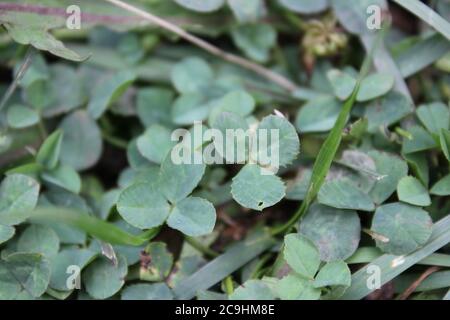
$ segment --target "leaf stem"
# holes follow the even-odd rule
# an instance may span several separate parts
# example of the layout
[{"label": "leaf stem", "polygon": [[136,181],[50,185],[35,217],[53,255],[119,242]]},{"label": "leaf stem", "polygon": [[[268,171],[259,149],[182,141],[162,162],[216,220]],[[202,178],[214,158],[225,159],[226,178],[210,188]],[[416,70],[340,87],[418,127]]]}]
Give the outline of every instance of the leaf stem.
[{"label": "leaf stem", "polygon": [[104,131],[102,131],[102,136],[106,142],[107,141],[110,144],[120,149],[122,149],[126,150],[128,146],[128,142],[127,141],[113,136]]},{"label": "leaf stem", "polygon": [[0,103],[0,111],[3,109],[10,98],[15,91],[20,82],[27,70],[31,62],[34,51],[32,47],[29,47],[23,62],[18,71],[13,81],[2,98],[1,102]]},{"label": "leaf stem", "polygon": [[265,270],[263,268],[266,263],[272,258],[272,252],[271,254],[270,252],[266,254],[259,260],[249,278],[250,279],[257,279],[261,273],[261,270]]},{"label": "leaf stem", "polygon": [[144,19],[178,35],[178,36],[208,52],[213,55],[223,59],[228,62],[235,64],[252,71],[290,92],[297,90],[297,85],[290,80],[256,63],[236,55],[224,51],[200,38],[193,35],[176,25],[162,18],[119,0],[104,0],[116,6],[133,13],[143,18]]}]

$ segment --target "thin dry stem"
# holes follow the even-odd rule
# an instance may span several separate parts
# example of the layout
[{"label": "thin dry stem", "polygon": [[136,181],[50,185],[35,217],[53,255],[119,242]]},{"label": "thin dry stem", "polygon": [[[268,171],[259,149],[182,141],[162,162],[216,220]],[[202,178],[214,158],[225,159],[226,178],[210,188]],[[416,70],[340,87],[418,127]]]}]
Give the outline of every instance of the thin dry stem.
[{"label": "thin dry stem", "polygon": [[275,83],[289,92],[295,91],[297,88],[296,84],[282,76],[260,65],[236,55],[226,52],[215,46],[187,32],[178,26],[171,23],[170,22],[143,10],[128,4],[120,0],[104,0],[110,3],[125,10],[133,13],[141,17],[146,20],[174,33],[186,40],[210,53],[227,61],[245,68],[254,72],[270,81]]},{"label": "thin dry stem", "polygon": [[400,295],[399,300],[406,300],[416,289],[425,279],[433,273],[439,270],[440,270],[440,268],[436,266],[434,266],[429,268],[415,281]]}]

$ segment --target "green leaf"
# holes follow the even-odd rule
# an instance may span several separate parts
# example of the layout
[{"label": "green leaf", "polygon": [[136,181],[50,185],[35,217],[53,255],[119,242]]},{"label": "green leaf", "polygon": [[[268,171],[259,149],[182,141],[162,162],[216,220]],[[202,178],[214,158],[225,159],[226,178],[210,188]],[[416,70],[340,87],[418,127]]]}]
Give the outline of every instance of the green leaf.
[{"label": "green leaf", "polygon": [[366,286],[373,279],[374,273],[371,269],[374,265],[380,268],[381,286],[392,280],[405,271],[425,258],[429,256],[434,252],[447,245],[450,240],[450,215],[435,223],[432,231],[432,235],[427,243],[421,248],[408,255],[399,257],[394,255],[388,254],[383,255],[360,269],[352,275],[352,285],[341,298],[344,300],[353,300],[362,299],[375,289],[373,286]]},{"label": "green leaf", "polygon": [[251,59],[262,63],[267,62],[269,58],[270,50],[275,46],[277,38],[276,30],[270,25],[266,24],[251,24],[247,25],[243,25],[235,27],[231,30],[232,39],[235,45],[244,52],[245,55]]},{"label": "green leaf", "polygon": [[213,128],[219,130],[222,134],[220,140],[218,137],[214,137],[213,141],[216,153],[226,160],[226,163],[237,163],[241,164],[246,162],[248,159],[248,153],[250,142],[246,133],[249,127],[246,121],[240,116],[236,114],[228,112],[223,112],[217,116],[213,125]]},{"label": "green leaf", "polygon": [[2,284],[0,287],[0,299],[5,300],[20,299],[23,294],[36,298],[40,296],[46,291],[50,277],[50,263],[42,255],[34,253],[14,253],[4,258],[0,263],[0,283]]},{"label": "green leaf", "polygon": [[340,209],[349,209],[365,211],[372,211],[376,209],[371,198],[365,193],[356,187],[346,179],[342,180],[335,180],[327,182],[320,188],[318,195],[318,202],[325,205]]},{"label": "green leaf", "polygon": [[420,180],[423,184],[424,186],[428,186],[429,182],[429,167],[426,153],[410,153],[412,154],[408,154],[404,155],[405,161],[406,159],[412,171]]},{"label": "green leaf", "polygon": [[137,94],[137,99],[136,106],[139,119],[145,127],[149,127],[154,124],[161,124],[166,125],[170,124],[170,110],[174,99],[174,95],[173,91],[162,87],[152,87],[150,88],[140,89]]},{"label": "green leaf", "polygon": [[178,230],[189,236],[199,236],[208,234],[212,232],[216,221],[216,212],[214,206],[208,201],[201,198],[193,197],[189,197],[177,203],[172,210],[167,222],[170,227]]},{"label": "green leaf", "polygon": [[246,164],[241,170],[233,179],[231,187],[231,192],[234,199],[241,205],[245,207],[260,211],[277,203],[285,196],[285,186],[280,178],[272,174],[266,172],[264,175],[263,169],[257,165],[251,164]]},{"label": "green leaf", "polygon": [[15,228],[10,226],[0,225],[0,244],[1,244],[7,241],[12,238],[15,234]]},{"label": "green leaf", "polygon": [[392,89],[394,85],[394,77],[390,74],[375,73],[377,74],[370,75],[361,82],[361,86],[357,96],[357,102],[363,102],[371,100],[384,95]]},{"label": "green leaf", "polygon": [[450,162],[450,130],[447,130],[441,129],[440,134],[440,145],[443,152],[448,161]]},{"label": "green leaf", "polygon": [[136,77],[135,73],[128,70],[124,70],[112,76],[101,82],[95,87],[94,91],[87,108],[89,115],[94,119],[99,119],[111,104],[118,100],[125,92],[134,81]]},{"label": "green leaf", "polygon": [[173,84],[177,90],[181,93],[192,93],[201,92],[208,87],[211,83],[214,77],[213,72],[209,65],[203,60],[199,58],[195,57],[189,57],[176,64],[173,68],[171,74],[171,79]]},{"label": "green leaf", "polygon": [[322,268],[321,268],[314,281],[314,287],[319,288],[331,286],[340,286],[349,287],[351,284],[351,275],[350,270],[346,263],[340,259],[336,261],[326,263]]},{"label": "green leaf", "polygon": [[65,165],[58,165],[55,169],[48,171],[43,172],[41,176],[43,180],[49,183],[65,189],[74,193],[77,194],[81,191],[81,179],[79,175],[72,167]]},{"label": "green leaf", "polygon": [[433,138],[423,127],[419,126],[414,126],[408,129],[409,133],[412,135],[413,139],[404,139],[402,147],[402,153],[406,154],[416,152],[428,150],[437,147],[436,141]]},{"label": "green leaf", "polygon": [[450,113],[449,108],[444,104],[439,102],[420,106],[416,112],[418,117],[423,124],[429,132],[436,135],[440,134],[441,129],[448,129],[450,125]]},{"label": "green leaf", "polygon": [[127,287],[122,290],[121,295],[122,300],[173,300],[173,295],[169,287],[164,283],[157,283],[155,284],[134,284]]},{"label": "green leaf", "polygon": [[81,272],[90,262],[92,262],[97,255],[97,253],[93,251],[86,249],[80,249],[75,248],[71,249],[65,249],[59,252],[52,261],[51,266],[52,271],[49,286],[55,290],[64,291],[68,291],[72,289],[67,286],[67,281],[69,276],[71,276],[69,266],[75,266],[79,267]]},{"label": "green leaf", "polygon": [[369,132],[374,133],[381,127],[387,127],[397,122],[405,117],[413,111],[413,106],[409,99],[404,95],[395,91],[390,92],[379,100],[376,100],[367,106],[365,114],[369,122],[368,128]]},{"label": "green leaf", "polygon": [[286,8],[290,10],[298,13],[307,14],[311,14],[320,12],[324,10],[328,7],[328,0],[308,1],[310,0],[279,0],[280,4]]},{"label": "green leaf", "polygon": [[139,152],[137,144],[137,139],[133,139],[128,143],[127,150],[127,159],[129,164],[132,169],[139,170],[150,165],[150,161],[147,159]]},{"label": "green leaf", "polygon": [[97,259],[89,265],[83,273],[82,278],[84,284],[87,292],[93,299],[105,299],[110,297],[117,293],[121,289],[125,282],[125,277],[128,271],[126,259],[122,256],[118,256],[118,265],[112,264],[110,260],[102,257]]},{"label": "green leaf", "polygon": [[82,170],[90,168],[97,163],[102,153],[102,141],[100,129],[95,121],[89,116],[87,112],[79,110],[73,113],[64,118],[60,125],[60,129],[63,131],[64,135],[61,148],[60,161],[64,164],[71,166],[77,170]]},{"label": "green leaf", "polygon": [[375,182],[375,187],[370,191],[370,195],[376,204],[380,204],[389,198],[396,189],[401,178],[406,176],[408,172],[408,167],[405,161],[404,161],[399,157],[390,153],[373,150],[368,153],[371,158],[375,161],[376,166],[376,170],[383,178]]},{"label": "green leaf", "polygon": [[242,117],[246,117],[252,113],[255,107],[255,102],[252,96],[244,91],[241,90],[237,91],[233,91],[227,94],[221,98],[216,101],[213,105],[214,107],[211,111],[208,121],[210,125],[214,125],[218,117],[221,113],[226,112],[233,113]]},{"label": "green leaf", "polygon": [[293,200],[303,200],[306,196],[310,182],[311,176],[311,170],[307,169],[300,171],[299,174],[295,180],[290,184],[288,183],[287,189],[286,192],[286,199]]},{"label": "green leaf", "polygon": [[162,192],[169,201],[173,204],[186,198],[197,186],[204,174],[206,166],[204,163],[200,164],[176,164],[173,162],[170,154],[169,153],[161,165],[160,174],[160,187]]},{"label": "green leaf", "polygon": [[24,45],[28,45],[29,44],[36,48],[40,50],[48,51],[53,54],[59,57],[70,60],[79,62],[87,59],[89,57],[83,57],[71,50],[64,46],[62,42],[58,40],[46,30],[45,31],[45,26],[37,27],[29,27],[25,25],[15,25],[4,23],[3,24],[7,30],[9,35],[17,42]]},{"label": "green leaf", "polygon": [[20,129],[32,126],[38,123],[40,118],[39,113],[35,110],[29,107],[22,105],[11,105],[8,109],[6,116],[8,125],[12,128],[16,129]]},{"label": "green leaf", "polygon": [[299,228],[299,233],[311,240],[315,245],[319,251],[321,261],[327,261],[344,260],[352,255],[358,247],[360,237],[361,229],[359,217],[355,211],[334,209],[329,207],[317,204],[313,204],[301,222]]},{"label": "green leaf", "polygon": [[376,242],[378,247],[385,252],[397,255],[401,255],[410,253],[422,246],[427,242],[431,235],[433,224],[427,212],[419,208],[400,203],[394,203],[381,206],[376,210],[372,223],[371,231],[384,238],[377,237]]},{"label": "green leaf", "polygon": [[164,159],[170,151],[176,142],[171,140],[171,131],[163,126],[156,124],[154,124],[147,129],[137,140],[137,146],[140,153],[146,158],[152,162],[160,164]]},{"label": "green leaf", "polygon": [[36,161],[47,169],[52,170],[57,166],[59,159],[61,150],[61,146],[63,137],[63,134],[61,130],[57,130],[51,134],[43,143],[40,148],[38,153],[36,156]]},{"label": "green leaf", "polygon": [[191,93],[185,93],[179,96],[175,101],[172,108],[171,116],[172,120],[175,124],[182,125],[191,125],[197,121],[201,121],[205,120],[210,112],[212,101],[207,101],[205,97],[199,93],[193,92]]},{"label": "green leaf", "polygon": [[450,174],[437,181],[430,190],[430,193],[434,195],[445,196],[450,195]]},{"label": "green leaf", "polygon": [[173,260],[173,256],[167,249],[166,243],[160,242],[151,242],[145,250],[151,260],[146,269],[144,266],[140,270],[140,276],[141,280],[150,281],[163,281],[168,277],[170,272],[172,268]]},{"label": "green leaf", "polygon": [[227,0],[228,6],[229,6],[238,22],[244,23],[245,22],[254,22],[261,18],[265,15],[266,11],[265,3],[259,0]]},{"label": "green leaf", "polygon": [[313,242],[303,236],[299,234],[290,234],[285,236],[284,241],[284,247],[283,254],[285,259],[288,264],[294,271],[300,275],[309,279],[313,279],[316,273],[319,268],[320,263],[320,259],[319,252]]},{"label": "green leaf", "polygon": [[356,85],[356,79],[347,73],[336,69],[332,69],[327,72],[327,77],[332,85],[335,96],[341,100],[345,100],[350,97]]},{"label": "green leaf", "polygon": [[222,7],[225,1],[226,0],[174,0],[175,2],[181,6],[193,11],[204,13],[216,11]]},{"label": "green leaf", "polygon": [[313,281],[306,279],[295,274],[291,274],[286,276],[279,280],[276,286],[276,290],[279,297],[283,300],[318,300],[321,295],[321,291],[313,287]]},{"label": "green leaf", "polygon": [[51,97],[51,103],[42,110],[43,117],[53,117],[73,110],[85,103],[86,103],[88,98],[87,93],[84,89],[84,80],[82,77],[82,73],[70,65],[55,63],[49,67],[50,75],[49,77],[51,80],[49,84],[48,93]]},{"label": "green leaf", "polygon": [[[257,149],[258,155],[258,160],[269,158],[269,163],[260,162],[261,165],[271,165],[274,157],[278,157],[278,166],[282,167],[286,166],[294,161],[300,151],[300,142],[294,126],[286,119],[282,117],[273,115],[266,116],[268,117],[263,118],[259,125],[257,130],[258,140],[260,139],[259,134],[267,138],[267,146],[260,142]],[[277,136],[272,136],[272,130],[276,130]],[[265,131],[259,131],[261,130],[267,130]]]},{"label": "green leaf", "polygon": [[296,127],[300,133],[319,132],[326,132],[333,128],[337,119],[342,106],[338,99],[332,97],[320,97],[306,103],[300,110],[296,119]]},{"label": "green leaf", "polygon": [[398,196],[400,201],[404,202],[418,206],[428,206],[431,204],[431,200],[427,190],[421,183],[420,181],[413,177],[409,176],[402,178],[399,182],[397,189]]},{"label": "green leaf", "polygon": [[149,183],[136,183],[123,190],[120,195],[117,204],[117,209],[119,213],[130,225],[143,229],[156,227],[162,225],[169,215],[170,209],[169,204],[162,194],[157,190],[153,184]]},{"label": "green leaf", "polygon": [[259,280],[248,280],[241,286],[235,289],[233,293],[229,297],[230,300],[274,300],[275,297],[270,289],[263,281]]},{"label": "green leaf", "polygon": [[27,176],[19,174],[14,174],[6,177],[2,182],[0,186],[0,224],[13,225],[21,223],[26,218],[19,213],[33,210],[37,203],[40,186],[35,180]]},{"label": "green leaf", "polygon": [[58,253],[60,244],[59,239],[56,233],[50,228],[46,226],[38,225],[32,225],[25,229],[18,240],[17,246],[17,250],[20,252],[35,253],[42,254],[51,261],[54,256]]}]

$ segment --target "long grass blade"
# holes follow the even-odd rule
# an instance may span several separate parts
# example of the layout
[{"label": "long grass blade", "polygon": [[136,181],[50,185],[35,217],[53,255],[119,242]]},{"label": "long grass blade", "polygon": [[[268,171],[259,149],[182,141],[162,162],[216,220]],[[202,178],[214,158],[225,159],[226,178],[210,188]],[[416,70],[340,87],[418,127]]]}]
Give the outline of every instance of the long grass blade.
[{"label": "long grass blade", "polygon": [[107,222],[78,211],[65,208],[39,208],[32,212],[30,220],[37,223],[47,224],[62,223],[82,230],[94,237],[98,238],[98,239],[112,244],[123,245],[140,246],[154,237],[159,232],[159,228],[150,229],[137,236],[124,231],[113,224]]},{"label": "long grass blade", "polygon": [[[383,255],[383,253],[378,248],[374,247],[361,247],[349,258],[346,261],[346,263],[351,264],[360,264],[369,263]],[[450,267],[450,255],[446,254],[434,253],[425,258],[417,263],[419,265],[433,266],[446,267]]]},{"label": "long grass blade", "polygon": [[409,268],[430,255],[450,242],[450,215],[449,215],[436,223],[433,228],[433,232],[431,237],[427,244],[421,248],[410,254],[405,256],[396,256],[388,254],[383,255],[373,261],[369,264],[362,268],[352,275],[352,283],[341,299],[348,300],[355,300],[362,299],[376,289],[368,285],[368,282],[374,274],[367,268],[370,266],[375,266],[379,267],[382,285],[390,281]]},{"label": "long grass blade", "polygon": [[287,223],[272,230],[272,234],[276,235],[284,232],[291,228],[303,215],[307,210],[317,195],[333,162],[339,147],[342,140],[342,133],[348,120],[352,108],[355,103],[361,82],[367,75],[371,67],[373,57],[377,47],[381,42],[384,36],[386,29],[386,23],[383,28],[378,34],[371,50],[364,60],[356,85],[351,95],[345,102],[331,131],[328,135],[319,152],[313,166],[311,179],[306,196],[300,207]]},{"label": "long grass blade", "polygon": [[174,288],[174,292],[177,299],[186,300],[191,299],[200,291],[208,289],[219,282],[256,257],[261,253],[274,245],[276,241],[265,232],[260,235],[242,241],[235,244],[218,257],[211,261],[196,272],[182,281]]},{"label": "long grass blade", "polygon": [[402,76],[406,78],[411,76],[429,66],[446,54],[446,53],[450,51],[450,42],[441,35],[436,33],[421,40],[395,58],[395,62]]},{"label": "long grass blade", "polygon": [[450,23],[448,22],[442,17],[421,1],[417,0],[392,0],[418,17],[439,32],[450,41]]}]

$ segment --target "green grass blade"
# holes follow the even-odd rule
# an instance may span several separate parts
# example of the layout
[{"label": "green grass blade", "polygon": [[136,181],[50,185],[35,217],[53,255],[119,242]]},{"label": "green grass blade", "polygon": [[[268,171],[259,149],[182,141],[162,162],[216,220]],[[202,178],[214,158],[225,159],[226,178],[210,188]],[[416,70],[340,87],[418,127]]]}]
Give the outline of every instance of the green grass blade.
[{"label": "green grass blade", "polygon": [[356,85],[351,95],[344,104],[332,129],[328,135],[319,152],[313,166],[311,179],[306,196],[299,209],[291,218],[287,223],[272,230],[272,234],[275,235],[282,233],[291,228],[301,217],[307,210],[317,195],[333,162],[335,156],[342,140],[342,133],[348,120],[352,108],[355,103],[361,82],[367,75],[372,64],[372,60],[377,47],[380,44],[386,30],[386,24],[378,34],[371,50],[363,62]]},{"label": "green grass blade", "polygon": [[412,253],[408,255],[400,257],[388,254],[383,255],[373,261],[368,265],[362,268],[352,275],[352,284],[345,293],[341,299],[348,300],[357,300],[363,298],[373,291],[367,285],[367,281],[373,274],[366,271],[369,265],[375,265],[379,267],[381,271],[381,285],[382,285],[390,281],[409,268],[430,255],[450,242],[450,215],[435,223],[432,236],[426,245]]},{"label": "green grass blade", "polygon": [[199,291],[208,289],[244,265],[275,244],[274,240],[268,233],[264,232],[263,234],[245,240],[237,243],[232,246],[222,254],[185,279],[175,286],[174,291],[176,298],[183,300],[192,299]]},{"label": "green grass blade", "polygon": [[94,237],[109,243],[119,245],[124,245],[139,246],[150,240],[152,238],[159,232],[159,228],[150,229],[137,236],[126,232],[116,226],[115,225],[78,211],[65,208],[39,208],[32,212],[31,221],[44,224],[53,223],[62,223],[82,230]]},{"label": "green grass blade", "polygon": [[431,26],[449,40],[450,40],[450,24],[442,17],[425,4],[418,0],[392,0],[409,11]]},{"label": "green grass blade", "polygon": [[[415,292],[420,292],[446,288],[450,288],[450,271],[445,271],[434,272],[430,275],[420,283],[414,291]],[[412,283],[418,279],[422,275],[419,273],[409,274],[400,276],[395,279],[394,282],[395,293],[401,293],[405,291]]]},{"label": "green grass blade", "polygon": [[438,33],[436,33],[421,40],[405,51],[400,54],[395,58],[395,62],[399,70],[403,77],[409,77],[413,75],[434,63],[448,52],[450,51],[450,42]]},{"label": "green grass blade", "polygon": [[[361,247],[349,258],[345,261],[349,264],[358,264],[369,263],[378,258],[384,254],[378,248],[374,247]],[[419,265],[435,266],[444,267],[450,267],[450,255],[444,254],[434,253],[425,258],[417,263]]]}]

